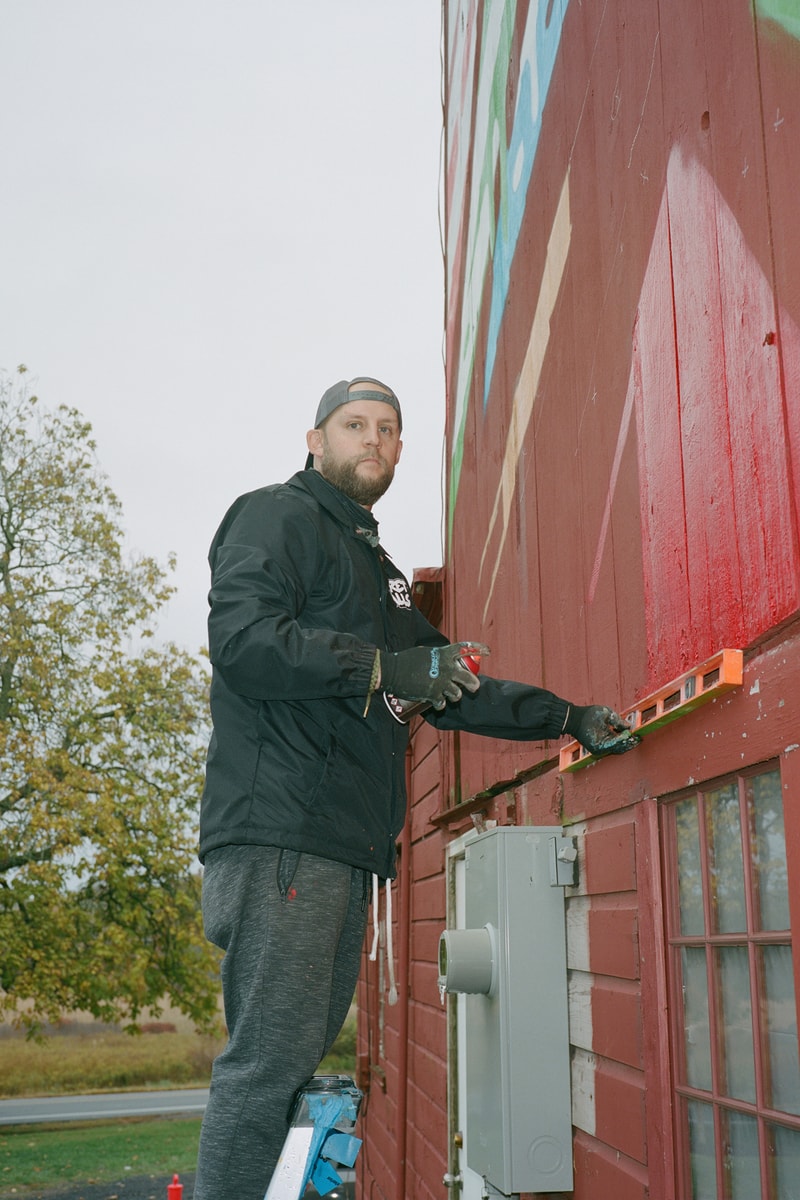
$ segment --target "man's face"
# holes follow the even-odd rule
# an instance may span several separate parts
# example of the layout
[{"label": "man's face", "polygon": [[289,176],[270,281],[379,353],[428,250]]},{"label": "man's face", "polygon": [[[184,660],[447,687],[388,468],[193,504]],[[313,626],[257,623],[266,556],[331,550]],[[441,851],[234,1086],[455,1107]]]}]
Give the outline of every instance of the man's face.
[{"label": "man's face", "polygon": [[[308,447],[315,459],[315,466],[322,475],[357,503],[369,509],[384,493],[393,479],[395,466],[400,457],[402,445],[398,415],[390,404],[374,400],[359,400],[357,385],[351,391],[351,400],[335,410],[320,428],[308,432]],[[374,384],[364,385],[369,390],[376,390]]]}]

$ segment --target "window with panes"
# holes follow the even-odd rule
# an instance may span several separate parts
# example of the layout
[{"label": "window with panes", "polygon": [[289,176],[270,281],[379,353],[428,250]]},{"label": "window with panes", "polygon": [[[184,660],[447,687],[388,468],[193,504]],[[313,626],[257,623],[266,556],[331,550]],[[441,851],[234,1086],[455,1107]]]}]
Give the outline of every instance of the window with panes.
[{"label": "window with panes", "polygon": [[798,1200],[800,1196],[800,1073],[784,823],[784,797],[779,767],[771,764],[674,797],[662,805],[662,828],[665,851],[665,906],[678,1194],[679,1200]]}]

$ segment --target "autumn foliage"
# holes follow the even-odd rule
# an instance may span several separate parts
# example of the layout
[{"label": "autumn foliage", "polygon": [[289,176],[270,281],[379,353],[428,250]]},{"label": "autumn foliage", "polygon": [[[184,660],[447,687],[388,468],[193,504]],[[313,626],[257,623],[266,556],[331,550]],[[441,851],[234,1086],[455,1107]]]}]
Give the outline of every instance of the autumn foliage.
[{"label": "autumn foliage", "polygon": [[90,427],[75,409],[44,410],[19,377],[0,376],[0,1011],[15,1011],[32,1029],[66,1009],[84,1009],[103,1020],[135,1023],[144,1007],[156,1010],[165,997],[202,1026],[211,1026],[217,1014],[214,960],[201,932],[196,861],[196,822],[204,760],[207,676],[203,662],[173,644],[163,645],[155,638],[155,618],[172,591],[167,571],[148,556],[125,556],[120,505],[98,465]]}]

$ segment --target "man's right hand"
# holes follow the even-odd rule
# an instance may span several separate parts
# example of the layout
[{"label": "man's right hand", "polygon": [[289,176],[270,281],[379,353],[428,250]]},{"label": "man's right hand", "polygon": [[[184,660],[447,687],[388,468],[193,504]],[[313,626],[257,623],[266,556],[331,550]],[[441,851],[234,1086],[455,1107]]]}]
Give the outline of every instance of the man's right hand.
[{"label": "man's right hand", "polygon": [[477,643],[462,642],[443,646],[419,646],[395,653],[380,651],[381,677],[379,687],[400,699],[426,701],[439,710],[443,709],[447,700],[459,701],[463,691],[476,692],[480,685],[479,678],[463,664],[462,658],[471,652],[477,655],[488,653],[488,648]]},{"label": "man's right hand", "polygon": [[639,745],[641,738],[631,732],[630,726],[613,710],[607,706],[593,705],[583,707],[571,705],[565,725],[565,731],[575,738],[588,751],[598,757],[613,754],[625,753]]}]

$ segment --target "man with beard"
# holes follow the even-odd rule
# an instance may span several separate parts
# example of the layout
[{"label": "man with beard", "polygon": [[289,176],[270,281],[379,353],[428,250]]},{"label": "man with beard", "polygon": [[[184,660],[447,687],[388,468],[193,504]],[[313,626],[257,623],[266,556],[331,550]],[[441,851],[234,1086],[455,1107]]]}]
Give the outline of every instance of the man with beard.
[{"label": "man with beard", "polygon": [[382,549],[371,507],[389,487],[402,449],[402,413],[396,393],[376,379],[362,377],[336,384],[323,394],[308,441],[307,467],[283,484],[262,488],[235,501],[212,542],[209,632],[213,729],[201,812],[200,857],[204,863],[203,912],[207,937],[225,952],[221,971],[229,1042],[215,1063],[200,1145],[194,1200],[262,1200],[283,1145],[293,1094],[315,1071],[341,1029],[355,990],[366,923],[370,879],[391,880],[395,873],[395,845],[405,817],[405,752],[409,730],[383,698],[427,702],[425,718],[441,729],[461,729],[487,736],[533,741],[570,734],[595,753],[622,753],[637,742],[620,718],[606,706],[577,707],[536,686],[473,675],[462,659],[476,643],[450,643],[414,607],[408,582]]}]

